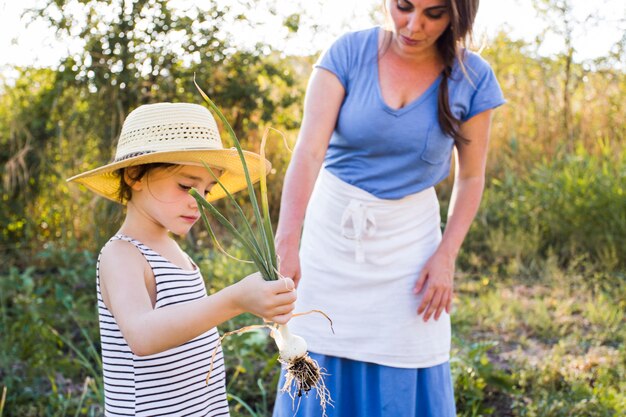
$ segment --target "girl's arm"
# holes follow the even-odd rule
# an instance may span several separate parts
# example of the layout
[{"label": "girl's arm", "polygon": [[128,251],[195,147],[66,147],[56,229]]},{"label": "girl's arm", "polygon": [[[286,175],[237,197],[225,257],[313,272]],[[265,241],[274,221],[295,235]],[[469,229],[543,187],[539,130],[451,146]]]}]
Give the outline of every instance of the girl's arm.
[{"label": "girl's arm", "polygon": [[296,297],[293,280],[287,279],[266,282],[258,273],[251,275],[213,295],[185,303],[154,309],[146,284],[146,279],[153,280],[152,272],[143,255],[130,243],[123,241],[115,241],[109,243],[102,251],[99,268],[101,293],[105,304],[114,317],[131,350],[139,357],[161,352],[180,345],[196,337],[214,327],[244,312],[249,312],[281,324],[286,323],[290,319]]},{"label": "girl's arm", "polygon": [[276,247],[280,262],[280,273],[284,276],[293,278],[297,286],[300,277],[300,267],[298,254],[302,227],[306,209],[315,182],[326,153],[331,136],[336,124],[339,111],[346,92],[335,74],[323,69],[314,69],[308,84],[305,100],[303,120],[294,152],[289,166],[286,173],[281,201],[280,213],[276,236]]},{"label": "girl's arm", "polygon": [[484,187],[487,154],[491,122],[492,110],[488,110],[473,117],[462,124],[461,129],[462,135],[470,140],[468,144],[457,144],[455,149],[456,167],[454,184],[448,214],[448,219],[441,243],[436,251],[428,261],[421,272],[414,290],[418,294],[426,285],[426,290],[418,310],[418,314],[424,313],[424,321],[428,320],[433,314],[436,321],[444,309],[449,313],[451,306],[453,294],[453,280],[456,258],[461,246],[479,207]]}]

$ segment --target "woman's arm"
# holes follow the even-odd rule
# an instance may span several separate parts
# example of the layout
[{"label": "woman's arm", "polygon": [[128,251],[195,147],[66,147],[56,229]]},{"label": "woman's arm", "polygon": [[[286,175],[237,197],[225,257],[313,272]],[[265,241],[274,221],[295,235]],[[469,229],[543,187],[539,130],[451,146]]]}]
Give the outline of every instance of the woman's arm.
[{"label": "woman's arm", "polygon": [[103,249],[99,265],[100,287],[104,303],[113,315],[130,348],[136,355],[143,356],[161,352],[180,345],[196,337],[214,327],[244,312],[249,312],[278,323],[285,323],[290,319],[296,297],[294,289],[295,285],[289,278],[276,281],[265,281],[258,273],[251,275],[232,285],[210,296],[188,302],[155,309],[146,286],[146,279],[154,279],[150,268],[142,254],[130,243],[122,241],[115,241],[110,243]]},{"label": "woman's arm", "polygon": [[276,247],[280,262],[280,273],[284,276],[293,278],[297,286],[300,277],[300,267],[298,254],[302,227],[307,206],[317,177],[325,156],[331,136],[336,124],[339,111],[345,94],[345,90],[335,75],[327,70],[316,68],[311,75],[305,98],[303,120],[292,159],[286,173],[282,195],[280,213],[276,236]]},{"label": "woman's arm", "polygon": [[426,290],[418,310],[418,314],[424,313],[424,321],[428,320],[433,314],[436,321],[444,309],[449,313],[453,296],[453,281],[456,258],[464,239],[478,210],[484,189],[486,165],[492,110],[488,110],[473,117],[461,125],[461,134],[469,140],[469,144],[457,144],[455,150],[456,165],[454,185],[448,212],[448,219],[441,243],[422,271],[415,287],[415,293],[420,293],[426,285]]}]

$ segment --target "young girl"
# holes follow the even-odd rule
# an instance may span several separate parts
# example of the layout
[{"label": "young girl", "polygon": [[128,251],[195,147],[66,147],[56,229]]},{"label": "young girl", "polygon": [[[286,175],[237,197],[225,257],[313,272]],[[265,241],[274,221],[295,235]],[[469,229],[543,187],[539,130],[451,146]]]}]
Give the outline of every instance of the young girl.
[{"label": "young girl", "polygon": [[[226,194],[215,182],[216,176],[231,194],[246,187],[242,164],[235,149],[223,149],[216,123],[208,110],[199,105],[182,103],[160,103],[141,106],[128,115],[121,132],[114,162],[68,179],[82,184],[98,194],[126,205],[126,217],[117,234],[102,248],[97,265],[97,289],[105,390],[105,415],[110,416],[219,416],[230,415],[226,399],[224,362],[216,326],[244,312],[248,312],[277,323],[289,321],[296,297],[292,279],[265,282],[257,272],[208,297],[198,266],[181,250],[170,234],[185,235],[200,217],[196,201],[188,192],[192,187],[205,193],[207,200],[214,201]],[[258,155],[244,152],[252,180],[258,180],[262,161]],[[210,380],[205,382],[216,349]],[[211,167],[213,175],[204,167],[203,162]]]}]

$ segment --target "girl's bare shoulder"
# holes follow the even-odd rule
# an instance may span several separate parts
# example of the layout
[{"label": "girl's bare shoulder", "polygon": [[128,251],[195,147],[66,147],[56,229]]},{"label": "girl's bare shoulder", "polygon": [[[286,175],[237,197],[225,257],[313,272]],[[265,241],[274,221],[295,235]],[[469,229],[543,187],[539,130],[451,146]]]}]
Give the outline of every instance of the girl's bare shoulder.
[{"label": "girl's bare shoulder", "polygon": [[138,248],[130,242],[123,240],[111,240],[102,248],[100,256],[100,271],[106,275],[107,272],[122,271],[127,273],[135,271],[139,272],[143,272],[146,262],[145,258]]}]

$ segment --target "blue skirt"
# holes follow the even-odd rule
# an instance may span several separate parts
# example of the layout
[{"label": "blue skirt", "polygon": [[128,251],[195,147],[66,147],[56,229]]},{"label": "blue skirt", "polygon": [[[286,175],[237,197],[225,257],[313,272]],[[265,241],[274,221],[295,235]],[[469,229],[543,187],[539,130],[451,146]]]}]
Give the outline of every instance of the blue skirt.
[{"label": "blue skirt", "polygon": [[[312,353],[311,358],[317,361],[326,374],[324,378],[326,386],[330,393],[332,404],[326,407],[326,417],[456,417],[456,411],[449,362],[428,368],[416,369],[397,368]],[[284,367],[281,372],[273,417],[321,417],[323,413],[314,390],[293,400],[288,393],[279,392],[284,383],[285,374]]]}]

